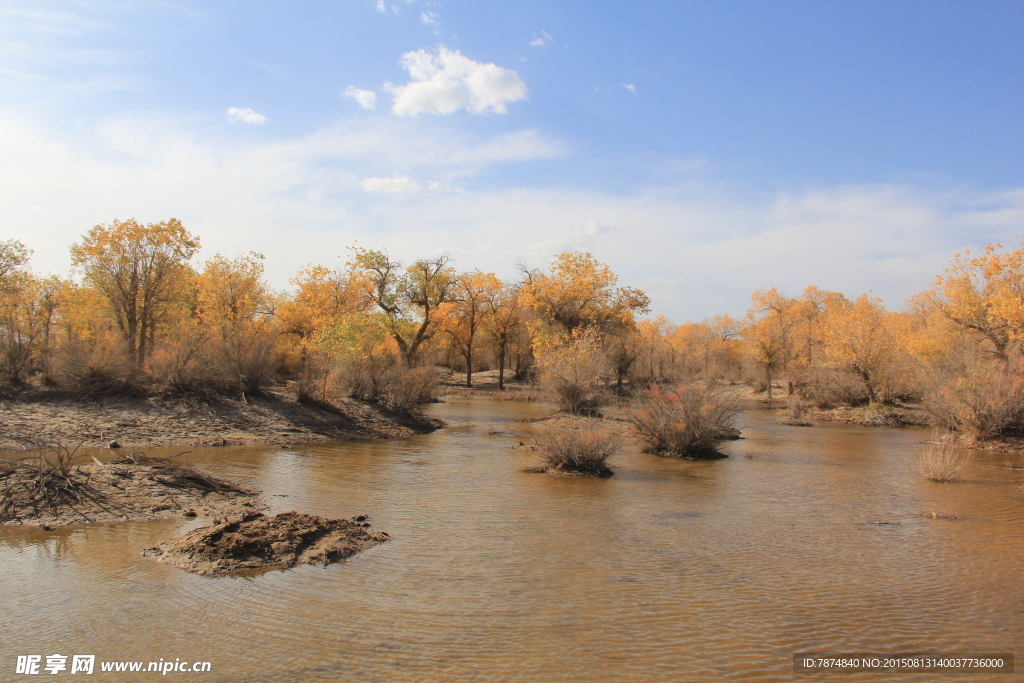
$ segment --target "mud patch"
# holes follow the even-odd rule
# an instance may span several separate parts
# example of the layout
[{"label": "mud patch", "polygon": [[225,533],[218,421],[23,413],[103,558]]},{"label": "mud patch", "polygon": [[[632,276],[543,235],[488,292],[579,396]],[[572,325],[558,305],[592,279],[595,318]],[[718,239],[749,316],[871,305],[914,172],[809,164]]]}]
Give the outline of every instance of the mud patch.
[{"label": "mud patch", "polygon": [[784,417],[786,418],[776,418],[776,423],[789,426],[808,427],[812,427],[815,425],[808,421],[798,418]]},{"label": "mud patch", "polygon": [[559,474],[571,476],[589,476],[603,478],[609,478],[615,475],[613,470],[607,466],[594,470],[586,470],[574,469],[561,463],[553,466],[540,465],[523,468],[523,472],[528,473],[551,474]]},{"label": "mud patch", "polygon": [[148,458],[140,453],[105,465],[94,459],[91,464],[70,464],[70,455],[56,462],[39,457],[20,461],[0,461],[0,525],[21,525],[40,526],[46,529],[73,524],[129,521],[162,518],[240,515],[264,507],[257,499],[259,491],[212,476],[194,468],[172,464],[169,458]]},{"label": "mud patch", "polygon": [[816,420],[827,421],[871,427],[897,427],[930,425],[931,419],[919,405],[902,405],[896,406],[880,405],[882,406],[856,408],[845,406],[826,409],[815,408],[807,411],[808,415]]},{"label": "mud patch", "polygon": [[285,512],[272,517],[254,512],[207,527],[196,529],[180,537],[145,550],[142,554],[200,575],[221,576],[245,570],[290,568],[300,564],[329,564],[341,561],[361,551],[389,540],[390,536],[384,532],[371,530],[364,514],[351,519],[329,519],[298,512]]}]

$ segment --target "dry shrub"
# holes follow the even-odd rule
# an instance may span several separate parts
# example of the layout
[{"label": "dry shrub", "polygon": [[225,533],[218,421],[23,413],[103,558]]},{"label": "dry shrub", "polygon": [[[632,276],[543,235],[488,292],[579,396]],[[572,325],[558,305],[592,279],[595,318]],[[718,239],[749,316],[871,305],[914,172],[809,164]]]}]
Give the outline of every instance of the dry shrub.
[{"label": "dry shrub", "polygon": [[798,385],[798,394],[802,398],[821,409],[830,409],[840,406],[853,406],[866,404],[870,401],[862,380],[847,371],[833,368],[819,368],[810,372],[804,381]]},{"label": "dry shrub", "polygon": [[199,367],[210,344],[210,335],[201,325],[186,324],[177,329],[169,330],[165,340],[154,349],[147,363],[147,369],[160,383],[166,386],[202,384],[206,370]]},{"label": "dry shrub", "polygon": [[751,387],[752,391],[755,395],[759,394],[766,393],[768,389],[767,381],[763,377],[757,376],[748,376],[745,380],[746,384]]},{"label": "dry shrub", "polygon": [[332,389],[339,386],[338,366],[331,364],[325,353],[309,350],[296,372],[296,398],[299,403],[306,403],[329,402]]},{"label": "dry shrub", "polygon": [[970,442],[979,442],[1017,434],[1024,432],[1024,379],[1021,375],[1022,363],[1001,363],[997,362],[976,365],[952,376],[935,378],[925,398],[925,408],[934,417],[938,428],[964,433]]},{"label": "dry shrub", "polygon": [[876,404],[859,410],[856,414],[860,425],[872,427],[898,427],[907,425],[909,423],[905,415],[895,408],[888,406]]},{"label": "dry shrub", "polygon": [[791,396],[789,400],[788,407],[785,415],[780,421],[781,423],[793,426],[812,426],[812,423],[807,420],[806,417],[808,410],[808,405],[801,399],[797,396]]},{"label": "dry shrub", "polygon": [[934,441],[924,445],[912,463],[913,469],[922,476],[930,480],[938,482],[948,482],[958,480],[962,472],[971,459],[970,451],[956,447],[954,439],[950,435],[944,438],[938,436]]},{"label": "dry shrub", "polygon": [[607,429],[591,429],[581,422],[539,428],[534,437],[541,456],[541,465],[530,470],[535,471],[557,471],[605,476],[613,475],[607,461],[618,451],[619,445],[611,431]]},{"label": "dry shrub", "polygon": [[599,408],[606,403],[605,391],[594,382],[609,372],[609,361],[601,343],[599,334],[594,330],[585,328],[548,347],[538,354],[537,363],[540,373],[541,386],[552,398],[560,410],[574,415],[591,416],[600,416]]},{"label": "dry shrub", "polygon": [[717,445],[735,436],[734,420],[741,410],[732,396],[726,394],[711,383],[696,382],[665,389],[655,385],[637,399],[634,408],[626,412],[636,435],[646,445],[645,452],[684,457],[717,457]]},{"label": "dry shrub", "polygon": [[906,354],[901,353],[890,363],[886,367],[878,378],[876,389],[881,402],[888,404],[899,402],[920,402],[923,397],[924,389],[921,379],[920,366]]},{"label": "dry shrub", "polygon": [[128,358],[121,344],[106,338],[101,338],[90,342],[75,340],[66,343],[58,356],[56,375],[60,384],[71,391],[84,395],[137,394],[139,387],[133,385],[133,379],[137,385],[138,377],[132,377],[128,363]]},{"label": "dry shrub", "polygon": [[272,380],[275,363],[274,348],[274,339],[272,335],[261,330],[247,334],[237,334],[220,338],[209,344],[202,354],[203,373],[218,389],[227,393],[237,393],[243,395],[258,395]]},{"label": "dry shrub", "polygon": [[379,402],[387,396],[387,388],[391,377],[401,371],[395,366],[400,362],[396,356],[389,356],[384,358],[371,358],[361,362],[340,362],[335,367],[335,381],[338,388],[341,393],[355,399],[367,402]]},{"label": "dry shrub", "polygon": [[222,339],[208,340],[199,348],[189,349],[183,345],[167,345],[154,352],[153,359],[148,365],[150,382],[154,393],[166,398],[177,398],[209,403],[222,396],[247,397],[261,395],[274,378],[275,359],[272,339],[268,337],[243,339]]},{"label": "dry shrub", "polygon": [[36,455],[14,461],[0,461],[0,521],[19,519],[30,510],[37,518],[45,511],[57,516],[63,506],[77,511],[77,507],[86,504],[102,504],[105,497],[103,493],[89,486],[87,478],[75,476],[76,460],[85,456],[75,456],[75,450],[60,445],[52,448],[40,447]]},{"label": "dry shrub", "polygon": [[393,373],[388,379],[384,397],[380,402],[392,411],[403,414],[410,414],[422,406],[436,400],[436,389],[441,378],[435,368],[414,368]]},{"label": "dry shrub", "polygon": [[436,401],[436,389],[440,380],[439,374],[435,368],[405,368],[397,358],[392,358],[382,363],[345,363],[337,366],[336,385],[343,394],[361,401],[379,404],[398,414],[411,414],[423,405]]}]

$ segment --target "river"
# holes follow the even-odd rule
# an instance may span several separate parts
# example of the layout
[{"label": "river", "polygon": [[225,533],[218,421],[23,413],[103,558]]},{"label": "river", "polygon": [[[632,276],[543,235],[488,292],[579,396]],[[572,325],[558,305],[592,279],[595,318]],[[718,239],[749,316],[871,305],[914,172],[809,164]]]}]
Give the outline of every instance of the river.
[{"label": "river", "polygon": [[[535,454],[510,448],[530,435],[527,419],[545,415],[545,405],[453,396],[429,409],[451,426],[433,434],[386,441],[292,447],[199,449],[182,460],[263,490],[275,513],[291,509],[332,517],[369,513],[374,528],[390,532],[394,539],[340,564],[217,579],[197,576],[140,556],[141,550],[199,525],[202,519],[71,527],[55,531],[0,526],[0,680],[31,680],[14,674],[17,654],[95,654],[98,661],[210,661],[210,673],[167,674],[183,680],[234,681],[763,681],[825,679],[791,672],[794,652],[957,653],[1024,653],[1024,471],[1006,469],[1007,455],[977,452],[962,482],[939,484],[923,480],[907,466],[929,431],[824,424],[809,428],[779,425],[767,409],[741,415],[744,439],[723,445],[727,460],[687,461],[662,458],[626,448],[614,460],[617,475],[609,479],[523,473]],[[958,674],[844,673],[841,681],[962,680]],[[82,680],[152,680],[157,675],[100,673]],[[971,682],[1012,680],[1013,674],[970,674]],[[934,511],[957,519],[923,517]]]}]

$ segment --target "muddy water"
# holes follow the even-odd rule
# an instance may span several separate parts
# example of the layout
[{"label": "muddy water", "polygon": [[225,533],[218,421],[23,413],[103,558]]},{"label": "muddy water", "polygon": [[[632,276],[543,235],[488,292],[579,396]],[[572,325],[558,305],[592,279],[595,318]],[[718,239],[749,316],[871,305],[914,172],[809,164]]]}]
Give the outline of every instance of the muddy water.
[{"label": "muddy water", "polygon": [[[873,652],[1013,652],[1024,659],[1024,474],[1003,468],[1006,456],[978,453],[963,482],[940,485],[922,480],[905,466],[927,432],[828,425],[804,428],[775,425],[765,410],[744,415],[744,439],[724,446],[731,458],[713,462],[673,461],[627,450],[617,458],[617,477],[607,480],[521,473],[532,455],[509,447],[529,436],[528,418],[543,414],[543,406],[460,397],[431,408],[452,426],[432,435],[368,444],[317,445],[292,449],[213,448],[188,457],[213,471],[263,488],[275,511],[296,510],[333,517],[369,512],[375,527],[392,533],[393,540],[339,565],[216,579],[198,577],[138,556],[141,550],[202,522],[165,521],[75,528],[52,532],[0,527],[0,680],[21,680],[14,673],[16,654],[96,654],[98,660],[208,660],[211,674],[177,674],[181,679],[229,681],[639,681],[789,680],[794,651]],[[944,680],[933,674],[844,674],[842,680]],[[97,674],[94,680],[150,680],[155,674]],[[970,681],[1011,680],[1013,675],[971,674]],[[932,511],[954,514],[957,520],[923,518]]]}]

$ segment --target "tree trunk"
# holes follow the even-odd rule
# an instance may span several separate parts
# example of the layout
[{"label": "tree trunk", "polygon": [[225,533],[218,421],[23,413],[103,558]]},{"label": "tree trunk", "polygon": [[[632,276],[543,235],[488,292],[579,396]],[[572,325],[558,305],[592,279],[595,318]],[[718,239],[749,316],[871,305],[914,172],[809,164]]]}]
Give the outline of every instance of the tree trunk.
[{"label": "tree trunk", "polygon": [[503,342],[499,347],[499,364],[498,387],[499,391],[504,391],[504,381],[505,359],[506,348]]},{"label": "tree trunk", "polygon": [[868,395],[869,401],[869,405],[876,405],[876,393],[869,373],[863,370],[861,373]]}]

